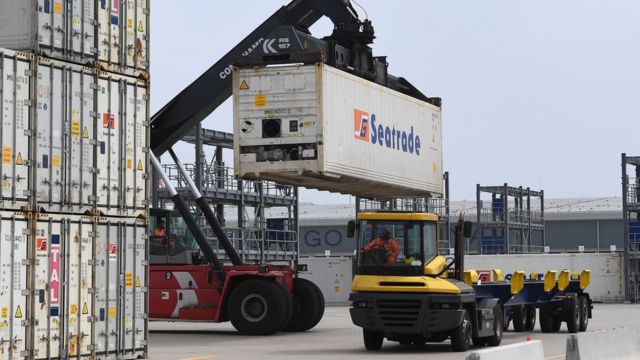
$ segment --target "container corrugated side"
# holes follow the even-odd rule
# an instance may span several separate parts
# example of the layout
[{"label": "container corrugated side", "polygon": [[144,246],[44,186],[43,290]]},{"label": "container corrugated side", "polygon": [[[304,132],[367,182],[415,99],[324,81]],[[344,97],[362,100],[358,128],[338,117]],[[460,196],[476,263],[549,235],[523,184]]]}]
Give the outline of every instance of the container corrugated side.
[{"label": "container corrugated side", "polygon": [[148,235],[147,222],[143,219],[98,217],[96,226],[95,241],[96,246],[95,291],[96,320],[95,331],[99,336],[96,343],[96,353],[100,356],[120,355],[130,359],[147,354],[148,294],[148,274],[147,270],[148,258]]},{"label": "container corrugated side", "polygon": [[148,83],[142,80],[111,73],[101,72],[98,79],[97,112],[98,117],[97,124],[97,212],[109,216],[133,216],[146,215],[148,203],[147,198],[147,179],[149,138],[148,111]]},{"label": "container corrugated side", "polygon": [[28,246],[30,235],[29,213],[21,212],[0,211],[0,266],[2,270],[0,274],[0,338],[4,340],[0,342],[0,353],[3,359],[22,359],[28,355],[27,350],[29,346],[28,331],[27,326],[29,317],[27,295],[22,291],[28,288],[28,278],[27,267],[23,265],[29,261]]},{"label": "container corrugated side", "polygon": [[34,304],[31,315],[36,321],[33,327],[34,355],[35,359],[64,358],[76,357],[87,358],[91,357],[96,337],[92,322],[97,310],[94,305],[94,250],[95,218],[91,216],[50,214],[36,214],[34,218],[35,239],[34,292]]},{"label": "container corrugated side", "polygon": [[[367,197],[387,197],[420,196],[442,193],[442,155],[441,108],[323,64],[312,65],[241,69],[234,71],[234,118],[235,170],[238,177],[250,179],[266,179],[288,184]],[[280,122],[280,129],[269,136],[265,135],[263,125],[274,120]]]},{"label": "container corrugated side", "polygon": [[149,39],[148,35],[149,23],[149,2],[145,0],[126,1],[116,0],[103,0],[99,1],[89,0],[38,0],[34,1],[16,0],[3,0],[0,4],[0,46],[16,50],[30,51],[65,61],[94,66],[99,65],[107,70],[135,76],[147,76]]},{"label": "container corrugated side", "polygon": [[0,48],[0,117],[2,124],[0,131],[0,147],[2,154],[2,158],[0,162],[1,189],[0,210],[30,210],[32,198],[30,191],[30,165],[29,161],[31,157],[30,146],[30,130],[32,63],[32,56]]},{"label": "container corrugated side", "polygon": [[93,212],[96,203],[95,174],[97,169],[95,161],[96,143],[95,131],[96,123],[96,72],[92,69],[59,61],[54,61],[40,57],[38,61],[36,85],[36,111],[34,119],[35,136],[34,140],[35,162],[35,177],[33,186],[36,198],[36,208],[40,211],[78,213]]}]

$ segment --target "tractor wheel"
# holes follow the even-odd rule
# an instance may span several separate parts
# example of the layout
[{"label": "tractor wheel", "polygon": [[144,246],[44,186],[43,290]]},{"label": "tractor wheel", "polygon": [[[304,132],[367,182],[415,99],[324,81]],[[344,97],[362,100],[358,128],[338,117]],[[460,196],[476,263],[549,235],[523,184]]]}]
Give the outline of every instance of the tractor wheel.
[{"label": "tractor wheel", "polygon": [[472,338],[473,345],[476,347],[482,347],[486,346],[487,342],[487,338],[485,337],[479,338],[476,337]]},{"label": "tractor wheel", "polygon": [[456,328],[451,332],[451,344],[453,352],[464,352],[468,350],[472,342],[472,338],[473,330],[472,325],[471,318],[467,310],[465,313],[462,324]]},{"label": "tractor wheel", "polygon": [[494,307],[494,334],[486,338],[487,340],[487,345],[492,347],[500,345],[502,339],[503,331],[501,325],[503,321],[503,313],[502,306],[499,304]]},{"label": "tractor wheel", "polygon": [[584,296],[580,296],[578,297],[580,304],[580,320],[579,331],[583,332],[587,330],[589,319],[589,304],[588,299]]},{"label": "tractor wheel", "polygon": [[532,306],[525,306],[526,319],[525,324],[525,331],[533,331],[535,327],[536,321],[536,307]]},{"label": "tractor wheel", "polygon": [[291,301],[289,297],[281,286],[271,280],[250,279],[242,282],[235,287],[228,299],[227,306],[229,318],[234,327],[242,334],[253,335],[265,335],[272,334],[282,329],[290,317],[291,311]]},{"label": "tractor wheel", "polygon": [[521,332],[525,331],[525,326],[527,318],[527,315],[526,310],[524,305],[520,306],[515,306],[513,309],[513,322],[514,330],[517,332]]},{"label": "tractor wheel", "polygon": [[363,337],[365,348],[368,350],[376,351],[381,349],[383,343],[384,337],[382,333],[373,331],[367,329],[363,329]]},{"label": "tractor wheel", "polygon": [[320,291],[315,284],[308,280],[300,278],[293,278],[293,316],[284,331],[297,332],[306,331],[316,326],[323,316],[324,310],[324,299]]},{"label": "tractor wheel", "polygon": [[551,308],[546,305],[540,308],[539,315],[539,320],[542,333],[549,333],[554,331],[554,321]]},{"label": "tractor wheel", "polygon": [[565,301],[570,301],[570,309],[566,315],[567,328],[570,333],[576,333],[579,331],[581,319],[581,302],[579,296]]}]

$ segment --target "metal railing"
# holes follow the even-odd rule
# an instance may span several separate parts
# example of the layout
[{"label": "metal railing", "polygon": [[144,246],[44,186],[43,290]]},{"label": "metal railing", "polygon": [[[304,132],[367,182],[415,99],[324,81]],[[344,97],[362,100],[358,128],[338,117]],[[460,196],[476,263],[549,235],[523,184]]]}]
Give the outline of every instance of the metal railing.
[{"label": "metal railing", "polygon": [[629,178],[628,180],[627,193],[627,200],[626,198],[627,203],[632,204],[636,204],[640,203],[640,179],[636,178]]},{"label": "metal railing", "polygon": [[[523,210],[516,208],[510,208],[507,212],[509,223],[527,225],[531,222],[532,225],[543,225],[544,223],[542,211],[534,210],[529,211],[525,209]],[[480,217],[483,224],[498,223],[505,223],[505,217],[503,212],[497,212],[490,209],[481,209]]]},{"label": "metal railing", "polygon": [[[275,261],[281,261],[293,264],[297,260],[298,252],[298,245],[296,232],[291,230],[273,230],[267,229],[250,227],[252,228],[224,228],[227,235],[240,256],[245,262],[262,264]],[[227,259],[227,255],[219,243],[217,237],[210,233],[204,233],[212,247],[219,257],[223,259]]]},{"label": "metal railing", "polygon": [[440,218],[447,217],[446,199],[434,197],[430,198],[419,197],[417,198],[367,199],[360,199],[360,211],[394,211],[417,212],[427,212],[439,215]]}]

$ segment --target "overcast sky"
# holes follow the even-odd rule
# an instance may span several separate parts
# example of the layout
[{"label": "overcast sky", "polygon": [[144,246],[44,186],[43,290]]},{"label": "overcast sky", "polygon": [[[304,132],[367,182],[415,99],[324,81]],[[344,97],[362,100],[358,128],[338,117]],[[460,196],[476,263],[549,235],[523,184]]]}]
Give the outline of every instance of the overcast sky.
[{"label": "overcast sky", "polygon": [[[544,190],[547,198],[620,196],[620,152],[640,156],[640,1],[548,0],[526,1],[504,0],[487,1],[359,0],[372,21],[377,37],[372,47],[375,55],[387,55],[391,74],[405,77],[425,94],[443,98],[444,169],[450,172],[452,200],[475,199],[475,184],[496,185],[505,183]],[[234,46],[288,0],[244,0],[222,1],[182,0],[152,2],[151,17],[152,111],[156,111]],[[232,132],[232,106],[228,100],[204,122],[204,127]],[[347,197],[305,190],[301,195],[303,200],[326,203],[347,202]],[[330,34],[333,25],[325,19],[311,29],[317,38]],[[175,148],[187,159],[193,159],[192,146],[180,145]],[[232,155],[227,153],[227,164],[232,165]],[[365,13],[357,7],[362,19]]]}]

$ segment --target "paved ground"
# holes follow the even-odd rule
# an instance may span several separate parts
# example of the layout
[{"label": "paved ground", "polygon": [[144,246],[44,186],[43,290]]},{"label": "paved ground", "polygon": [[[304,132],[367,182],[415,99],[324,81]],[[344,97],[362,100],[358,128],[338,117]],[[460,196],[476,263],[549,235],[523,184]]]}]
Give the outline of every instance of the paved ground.
[{"label": "paved ground", "polygon": [[[382,358],[387,359],[420,357],[438,359],[464,359],[465,355],[460,353],[450,353],[449,341],[439,344],[428,344],[422,347],[410,346],[402,346],[394,342],[386,342],[379,353],[368,352],[364,350],[360,329],[352,325],[347,307],[328,307],[322,321],[317,327],[306,333],[285,333],[262,337],[244,336],[238,335],[230,324],[179,323],[163,322],[150,323],[150,359],[157,360],[260,359],[327,359]],[[594,316],[589,325],[589,330],[598,330],[624,326],[637,326],[640,318],[640,305],[606,304],[595,304]],[[547,360],[563,360],[567,335],[565,323],[559,334],[541,334],[538,327],[533,333],[520,333],[508,332],[504,334],[503,344],[524,341],[528,335],[543,342]]]}]

